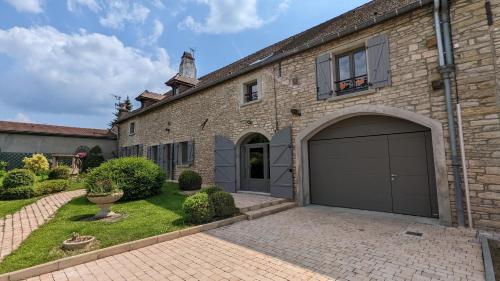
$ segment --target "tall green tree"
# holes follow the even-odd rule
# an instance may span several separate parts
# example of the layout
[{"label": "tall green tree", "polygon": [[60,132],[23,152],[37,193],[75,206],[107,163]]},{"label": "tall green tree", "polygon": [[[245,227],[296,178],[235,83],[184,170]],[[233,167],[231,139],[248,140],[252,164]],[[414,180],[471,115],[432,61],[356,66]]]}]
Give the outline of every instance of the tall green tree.
[{"label": "tall green tree", "polygon": [[121,101],[121,97],[117,96],[115,96],[116,101],[115,104],[115,112],[113,113],[115,117],[114,118],[108,125],[111,127],[113,127],[116,122],[117,122],[121,108],[125,108],[127,111],[131,111],[133,109],[133,105],[128,95],[125,100],[122,103]]}]

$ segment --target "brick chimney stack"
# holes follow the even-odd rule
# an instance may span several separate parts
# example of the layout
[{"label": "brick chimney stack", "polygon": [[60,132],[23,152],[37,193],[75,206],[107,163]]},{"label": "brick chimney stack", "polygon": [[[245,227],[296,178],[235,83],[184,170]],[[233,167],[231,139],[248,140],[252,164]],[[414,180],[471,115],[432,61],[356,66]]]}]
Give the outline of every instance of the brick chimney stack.
[{"label": "brick chimney stack", "polygon": [[195,60],[192,54],[188,52],[184,52],[182,56],[181,62],[179,68],[179,74],[182,76],[191,78],[196,79],[196,71]]}]

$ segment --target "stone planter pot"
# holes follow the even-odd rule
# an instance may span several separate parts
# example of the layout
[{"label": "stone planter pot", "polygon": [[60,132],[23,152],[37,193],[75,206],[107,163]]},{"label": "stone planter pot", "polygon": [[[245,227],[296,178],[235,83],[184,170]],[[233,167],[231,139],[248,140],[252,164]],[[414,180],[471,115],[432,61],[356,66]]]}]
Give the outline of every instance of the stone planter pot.
[{"label": "stone planter pot", "polygon": [[72,251],[82,249],[89,245],[91,243],[95,240],[95,236],[79,236],[77,240],[76,241],[71,238],[64,241],[63,242],[63,249],[68,251]]},{"label": "stone planter pot", "polygon": [[119,200],[123,195],[123,191],[119,191],[121,192],[117,192],[107,195],[87,195],[87,199],[91,202],[95,204],[101,209],[99,213],[94,216],[95,219],[100,219],[109,217],[114,215],[114,214],[110,209],[113,203]]}]

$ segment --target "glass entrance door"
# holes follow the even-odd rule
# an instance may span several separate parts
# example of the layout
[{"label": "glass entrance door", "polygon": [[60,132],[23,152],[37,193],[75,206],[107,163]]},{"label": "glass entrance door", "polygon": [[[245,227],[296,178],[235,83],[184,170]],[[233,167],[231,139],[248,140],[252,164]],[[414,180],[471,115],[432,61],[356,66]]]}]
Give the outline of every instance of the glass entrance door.
[{"label": "glass entrance door", "polygon": [[257,192],[269,193],[269,164],[268,149],[269,145],[266,143],[260,143],[256,144],[248,144],[243,146],[241,151],[244,157],[243,158],[242,164],[243,181],[241,186],[241,190]]}]

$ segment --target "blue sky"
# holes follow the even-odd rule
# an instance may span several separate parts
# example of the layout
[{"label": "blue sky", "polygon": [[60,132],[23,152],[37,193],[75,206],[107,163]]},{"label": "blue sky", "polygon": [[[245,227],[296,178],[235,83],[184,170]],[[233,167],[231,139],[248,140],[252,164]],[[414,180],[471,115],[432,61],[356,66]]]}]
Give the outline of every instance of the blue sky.
[{"label": "blue sky", "polygon": [[369,1],[366,0],[209,0],[52,0],[0,0],[0,120],[8,120],[85,127],[105,128],[112,118],[114,95],[134,97],[145,89],[164,93],[167,89],[163,83],[176,73],[182,52],[194,48],[199,77],[271,44],[309,28]]}]

